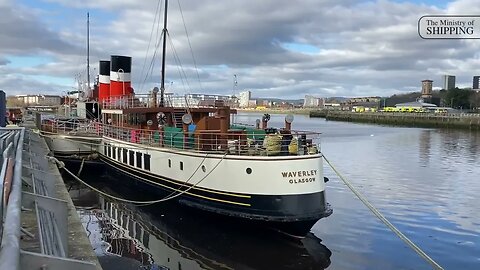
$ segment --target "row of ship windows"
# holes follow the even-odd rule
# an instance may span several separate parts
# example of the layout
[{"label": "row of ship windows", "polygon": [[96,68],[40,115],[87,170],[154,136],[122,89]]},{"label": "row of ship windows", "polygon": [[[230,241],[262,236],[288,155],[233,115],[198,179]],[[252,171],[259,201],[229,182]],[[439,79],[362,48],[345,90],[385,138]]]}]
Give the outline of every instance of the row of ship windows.
[{"label": "row of ship windows", "polygon": [[150,171],[150,167],[151,155],[144,153],[113,146],[109,144],[104,144],[104,154],[109,157],[125,164],[149,171]]},{"label": "row of ship windows", "polygon": [[[151,155],[144,153],[117,147],[113,146],[109,144],[104,144],[104,151],[105,155],[118,161],[139,168],[150,171],[150,165]],[[171,159],[168,159],[168,167],[170,168],[172,167],[172,163]],[[183,163],[181,160],[179,164],[180,166],[180,170],[184,169]]]},{"label": "row of ship windows", "polygon": [[[172,168],[172,163],[171,159],[168,159],[168,167],[171,168]],[[179,166],[180,166],[180,170],[183,170],[184,168],[183,163],[184,162],[180,161]]]},{"label": "row of ship windows", "polygon": [[[131,166],[135,166],[145,170],[150,171],[150,165],[151,155],[144,153],[113,146],[109,144],[104,144],[104,154],[107,156],[125,164],[129,164]],[[180,170],[184,171],[184,165],[181,160],[179,163]],[[168,167],[172,169],[172,160],[168,158]],[[252,174],[252,169],[247,167],[246,172],[248,174]],[[203,172],[206,172],[206,168],[205,165],[202,165],[201,168]]]}]

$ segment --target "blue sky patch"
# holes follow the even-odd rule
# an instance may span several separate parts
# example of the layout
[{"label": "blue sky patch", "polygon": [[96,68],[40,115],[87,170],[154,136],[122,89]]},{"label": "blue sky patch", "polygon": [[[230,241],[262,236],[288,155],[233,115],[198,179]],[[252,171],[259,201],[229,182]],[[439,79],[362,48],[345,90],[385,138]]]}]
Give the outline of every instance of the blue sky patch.
[{"label": "blue sky patch", "polygon": [[7,65],[12,68],[18,68],[33,67],[51,62],[53,60],[49,57],[43,56],[6,56],[5,58],[9,60],[11,62]]},{"label": "blue sky patch", "polygon": [[309,54],[313,54],[321,52],[319,51],[321,50],[317,47],[312,45],[299,43],[282,43],[281,46],[286,49],[290,51],[304,53]]},{"label": "blue sky patch", "polygon": [[57,31],[67,28],[72,29],[80,29],[86,28],[87,11],[90,13],[90,18],[91,28],[108,25],[118,17],[115,13],[100,9],[77,8],[64,6],[60,4],[46,1],[32,0],[20,0],[21,4],[29,8],[41,10],[48,15],[39,17],[39,19],[51,29]]},{"label": "blue sky patch", "polygon": [[74,88],[75,83],[73,78],[69,78],[59,77],[44,75],[28,75],[28,77],[34,80],[46,83],[58,85],[65,85],[65,91],[71,91],[76,88]]},{"label": "blue sky patch", "polygon": [[453,1],[447,0],[391,0],[394,2],[401,3],[405,3],[424,4],[432,6],[435,6],[439,8],[446,8],[449,3]]}]

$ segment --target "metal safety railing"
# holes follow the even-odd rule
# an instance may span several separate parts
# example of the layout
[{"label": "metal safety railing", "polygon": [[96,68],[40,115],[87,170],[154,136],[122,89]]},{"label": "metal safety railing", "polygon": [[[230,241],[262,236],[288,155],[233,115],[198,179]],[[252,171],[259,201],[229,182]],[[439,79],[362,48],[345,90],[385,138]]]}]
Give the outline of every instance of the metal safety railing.
[{"label": "metal safety railing", "polygon": [[14,128],[10,129],[0,129],[0,145],[2,152],[2,156],[1,187],[1,226],[0,224],[1,234],[0,261],[0,269],[18,269],[20,253],[19,250],[20,233],[21,187],[22,157],[24,130],[23,128]]},{"label": "metal safety railing", "polygon": [[[141,108],[149,108],[158,107],[161,101],[159,95],[145,94],[134,94],[136,95],[131,95],[111,96],[101,101],[102,109],[118,109]],[[199,108],[204,108],[219,107],[224,106],[225,102],[224,100],[207,99],[195,98],[189,98],[185,95],[173,95],[169,94],[165,95],[164,102],[164,106],[169,107]]]},{"label": "metal safety railing", "polygon": [[87,119],[77,118],[53,118],[51,119],[43,120],[40,126],[41,130],[47,132],[58,134],[79,135],[97,135],[97,126],[98,122],[95,122]]},{"label": "metal safety railing", "polygon": [[[49,151],[41,141],[42,139],[37,134],[27,133],[23,127],[13,129],[0,129],[0,146],[3,151],[1,172],[2,188],[0,192],[2,196],[1,228],[0,269],[97,269],[96,264],[67,258],[68,254],[68,211],[67,201],[57,197],[56,190],[56,176],[49,171],[49,163],[45,157]],[[36,232],[30,232],[22,228],[21,217],[24,211],[26,215],[34,215],[36,222]],[[29,236],[33,242],[38,243],[39,248],[38,252],[21,250],[21,235]]]},{"label": "metal safety railing", "polygon": [[42,124],[42,130],[47,132],[58,133],[66,132],[66,134],[89,134],[93,136],[103,137],[106,139],[113,139],[141,145],[174,149],[179,149],[188,151],[206,153],[210,152],[226,153],[230,155],[255,156],[289,156],[314,154],[319,152],[319,143],[320,133],[305,131],[269,129],[265,130],[261,129],[242,129],[237,127],[228,131],[227,133],[223,133],[218,130],[187,130],[185,131],[180,128],[170,127],[165,127],[161,129],[153,130],[123,127],[93,122],[87,125],[81,124],[66,130],[61,122],[57,121]]}]

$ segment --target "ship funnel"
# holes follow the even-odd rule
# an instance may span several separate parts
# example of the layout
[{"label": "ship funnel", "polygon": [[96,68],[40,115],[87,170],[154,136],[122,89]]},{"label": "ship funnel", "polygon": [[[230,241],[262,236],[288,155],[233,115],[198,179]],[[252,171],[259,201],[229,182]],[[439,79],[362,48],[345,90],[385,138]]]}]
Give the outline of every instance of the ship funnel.
[{"label": "ship funnel", "polygon": [[127,96],[132,93],[131,82],[131,64],[132,58],[127,56],[111,55],[110,72],[110,97],[114,98],[117,97]]},{"label": "ship funnel", "polygon": [[110,61],[103,61],[103,60],[99,62],[99,90],[98,97],[100,102],[101,102],[108,99],[110,95]]}]

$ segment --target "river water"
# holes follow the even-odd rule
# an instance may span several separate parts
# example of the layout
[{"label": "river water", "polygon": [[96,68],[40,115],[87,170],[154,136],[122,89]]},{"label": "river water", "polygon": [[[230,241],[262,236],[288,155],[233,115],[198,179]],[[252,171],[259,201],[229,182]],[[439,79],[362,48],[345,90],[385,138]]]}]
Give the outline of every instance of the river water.
[{"label": "river water", "polygon": [[[327,184],[327,199],[334,209],[334,214],[315,223],[310,235],[302,241],[293,241],[277,234],[215,218],[170,204],[142,207],[110,202],[84,189],[72,189],[83,222],[104,269],[432,269],[429,265],[388,229],[355,196],[325,163],[325,175],[331,179]],[[296,114],[293,129],[322,131],[321,151],[349,181],[398,228],[445,269],[480,269],[480,159],[480,132],[453,130],[391,127],[330,121]],[[106,174],[95,184],[114,193],[132,196],[131,187],[121,190]],[[260,114],[241,113],[235,120],[244,123],[254,123]],[[271,115],[270,126],[283,126],[283,115]],[[146,198],[141,194],[137,194],[137,198]]]}]

